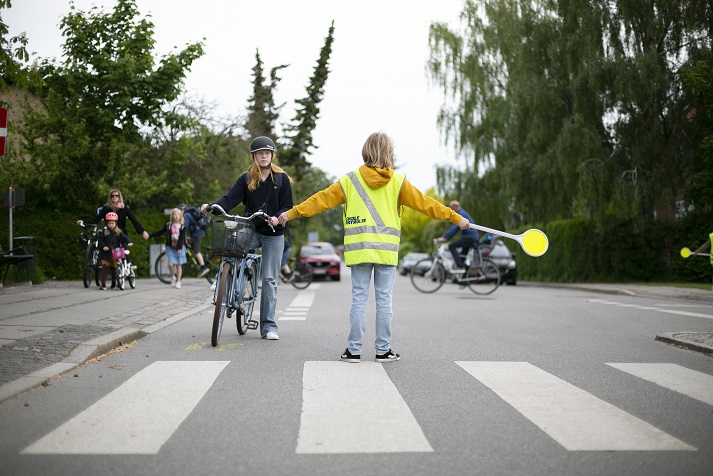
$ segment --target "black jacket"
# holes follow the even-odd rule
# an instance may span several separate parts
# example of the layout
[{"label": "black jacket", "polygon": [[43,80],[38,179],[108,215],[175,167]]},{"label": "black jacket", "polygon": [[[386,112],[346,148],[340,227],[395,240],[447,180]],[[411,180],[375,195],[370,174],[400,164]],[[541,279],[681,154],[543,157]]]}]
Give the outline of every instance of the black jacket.
[{"label": "black jacket", "polygon": [[[272,217],[276,217],[293,207],[293,202],[291,186],[288,175],[284,173],[276,174],[275,182],[269,177],[265,182],[261,182],[256,190],[251,192],[248,188],[249,177],[247,172],[241,175],[227,194],[214,202],[228,212],[241,203],[245,205],[245,216],[249,215],[261,209]],[[268,236],[282,236],[285,229],[280,225],[276,226],[274,233],[264,221],[258,220],[256,227],[256,232]]]},{"label": "black jacket", "polygon": [[[133,242],[123,231],[118,235],[113,232],[107,233],[108,229],[106,228],[99,233],[100,237],[99,242],[99,260],[113,261],[113,256],[111,250],[119,247],[123,245],[126,249],[128,244]],[[103,249],[105,246],[109,248],[108,252]]]},{"label": "black jacket", "polygon": [[176,246],[173,246],[171,235],[170,226],[171,228],[171,222],[167,222],[161,229],[149,234],[150,238],[159,236],[165,233],[166,235],[166,246],[175,248],[173,249],[181,250],[186,243],[186,228],[184,224],[181,224],[179,235]]},{"label": "black jacket", "polygon": [[[128,205],[126,205],[122,208],[115,212],[118,216],[117,225],[123,232],[128,234],[126,227],[127,217],[132,223],[137,233],[141,234],[145,231],[143,227],[132,213]],[[95,217],[84,220],[85,223],[94,224],[101,223],[105,218],[106,214],[113,211],[111,208],[105,205]]]}]

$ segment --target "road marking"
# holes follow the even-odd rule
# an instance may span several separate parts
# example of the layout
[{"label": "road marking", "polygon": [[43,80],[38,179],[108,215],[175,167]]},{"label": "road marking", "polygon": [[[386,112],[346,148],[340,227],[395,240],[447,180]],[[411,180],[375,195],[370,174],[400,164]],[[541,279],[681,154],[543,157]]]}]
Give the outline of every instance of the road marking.
[{"label": "road marking", "polygon": [[622,371],[672,390],[713,406],[713,376],[692,370],[675,364],[665,363],[608,363],[608,365]]},{"label": "road marking", "polygon": [[280,315],[279,320],[306,321],[307,314],[313,303],[316,295],[316,288],[314,289],[300,291],[288,306]]},{"label": "road marking", "polygon": [[464,362],[455,362],[531,421],[566,449],[572,451],[653,451],[676,450],[695,451],[695,448],[671,436],[647,423],[588,393],[526,362]]},{"label": "road marking", "polygon": [[384,370],[383,365],[374,362],[352,363],[309,361],[304,364],[303,383],[303,405],[296,454],[371,453],[410,452],[433,452],[415,418]]},{"label": "road marking", "polygon": [[229,361],[210,361],[206,362],[188,361],[158,361],[145,368],[109,394],[78,415],[23,450],[21,454],[156,454],[202,398]]},{"label": "road marking", "polygon": [[598,303],[608,305],[615,305],[621,307],[626,307],[644,310],[650,310],[663,313],[680,315],[692,317],[698,317],[710,319],[713,319],[713,315],[672,309],[667,309],[659,307],[644,306],[617,302],[598,299],[589,299],[588,302]]}]

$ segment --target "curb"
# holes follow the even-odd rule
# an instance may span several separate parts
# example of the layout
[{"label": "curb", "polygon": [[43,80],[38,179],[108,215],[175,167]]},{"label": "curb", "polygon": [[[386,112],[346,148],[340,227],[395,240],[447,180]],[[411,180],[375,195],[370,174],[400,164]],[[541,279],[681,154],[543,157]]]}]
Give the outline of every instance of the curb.
[{"label": "curb", "polygon": [[674,332],[664,333],[656,335],[655,340],[683,347],[688,349],[706,354],[713,354],[713,345],[695,340],[696,337],[706,334],[713,338],[713,333],[699,332],[683,332]]},{"label": "curb", "polygon": [[143,329],[132,327],[126,327],[105,335],[80,344],[66,358],[59,362],[0,386],[0,402],[6,400],[45,383],[51,379],[66,373],[80,366],[90,360],[106,353],[117,347],[140,339],[174,323],[212,307],[212,303],[207,298],[206,303],[194,308],[175,315]]}]

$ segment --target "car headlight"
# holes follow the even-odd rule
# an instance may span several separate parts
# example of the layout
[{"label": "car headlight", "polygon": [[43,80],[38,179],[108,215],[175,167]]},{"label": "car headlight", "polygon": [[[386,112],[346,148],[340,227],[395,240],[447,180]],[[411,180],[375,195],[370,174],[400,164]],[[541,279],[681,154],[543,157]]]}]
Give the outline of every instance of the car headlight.
[{"label": "car headlight", "polygon": [[509,265],[508,263],[508,268],[511,269],[515,269],[516,267],[516,263],[513,259],[513,261],[510,261]]}]

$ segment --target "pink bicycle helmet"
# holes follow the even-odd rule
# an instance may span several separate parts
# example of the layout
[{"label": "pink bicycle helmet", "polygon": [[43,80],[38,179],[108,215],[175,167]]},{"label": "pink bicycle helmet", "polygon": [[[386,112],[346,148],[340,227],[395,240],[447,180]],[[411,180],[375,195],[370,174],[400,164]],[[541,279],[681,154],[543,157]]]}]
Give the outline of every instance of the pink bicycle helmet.
[{"label": "pink bicycle helmet", "polygon": [[113,212],[108,212],[105,217],[105,221],[118,221],[118,216],[117,214]]}]

